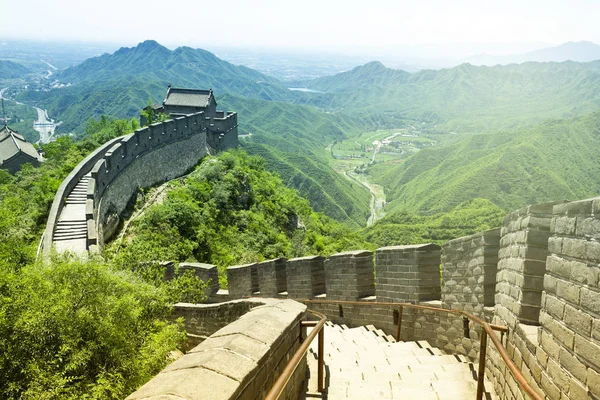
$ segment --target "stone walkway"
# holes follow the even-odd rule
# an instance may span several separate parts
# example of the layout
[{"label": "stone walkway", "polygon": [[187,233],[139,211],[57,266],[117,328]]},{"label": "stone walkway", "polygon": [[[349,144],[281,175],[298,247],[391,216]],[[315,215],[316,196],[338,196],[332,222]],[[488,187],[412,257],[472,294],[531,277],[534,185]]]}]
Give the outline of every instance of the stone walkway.
[{"label": "stone walkway", "polygon": [[91,174],[89,173],[82,177],[74,189],[69,193],[64,206],[60,213],[57,223],[56,229],[53,235],[53,243],[58,253],[59,252],[69,251],[79,255],[84,255],[87,251],[87,224],[85,210],[86,205],[87,187]]},{"label": "stone walkway", "polygon": [[[395,342],[394,338],[371,326],[348,329],[343,325],[334,325],[328,321],[325,327],[325,357],[327,394],[317,393],[317,339],[314,340],[307,356],[310,374],[306,399],[407,399],[430,400],[474,400],[476,396],[476,386],[477,366],[461,355],[446,355],[440,350],[430,346],[427,341],[409,342]],[[492,385],[486,380],[486,399],[497,399],[494,393],[490,393]]]}]

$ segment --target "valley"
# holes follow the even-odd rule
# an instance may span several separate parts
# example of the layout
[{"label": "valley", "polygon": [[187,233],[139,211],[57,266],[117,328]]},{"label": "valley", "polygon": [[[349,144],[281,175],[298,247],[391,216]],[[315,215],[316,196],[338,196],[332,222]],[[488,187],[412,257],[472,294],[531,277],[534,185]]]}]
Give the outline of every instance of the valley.
[{"label": "valley", "polygon": [[[477,398],[556,400],[600,399],[600,49],[600,2],[447,1],[301,2],[268,1],[213,3],[185,0],[176,3],[108,1],[101,4],[63,0],[41,5],[26,1],[4,2],[0,37],[0,251],[0,399],[99,400],[172,398],[199,399],[393,398],[451,400]],[[331,357],[340,343],[333,336],[351,342],[356,357]]]},{"label": "valley", "polygon": [[378,174],[404,161],[422,148],[436,145],[437,141],[418,135],[423,133],[411,125],[404,128],[382,130],[362,133],[344,140],[330,144],[326,149],[330,153],[334,170],[343,175],[351,181],[368,189],[371,195],[370,204],[370,215],[366,223],[367,228],[385,216],[386,197],[383,186],[373,183],[371,173],[373,166],[378,165]]},{"label": "valley", "polygon": [[[37,117],[32,123],[33,129],[38,132],[39,138],[36,143],[46,144],[53,140],[56,127],[61,123],[56,124],[53,119],[49,121],[47,111],[31,105],[31,108],[35,109]],[[17,105],[25,107],[30,107],[25,104],[17,101],[10,100],[3,96],[4,92],[9,88],[4,88],[0,90],[0,99],[7,100],[5,101],[13,102]],[[26,123],[31,121],[22,121]]]},{"label": "valley", "polygon": [[[600,62],[533,63],[492,67],[464,65],[442,70],[425,70],[413,73],[388,68],[377,62],[370,62],[349,71],[290,84],[246,67],[233,65],[204,50],[181,47],[171,50],[150,39],[136,46],[89,59],[74,66],[52,73],[53,86],[45,90],[24,90],[12,87],[18,101],[49,112],[63,123],[55,128],[57,136],[69,132],[83,138],[87,121],[105,114],[115,118],[136,118],[148,101],[159,102],[167,84],[192,87],[211,87],[220,94],[219,107],[238,110],[242,148],[251,153],[264,157],[270,170],[278,173],[285,184],[296,189],[311,202],[313,208],[356,229],[373,225],[399,211],[427,215],[449,212],[462,202],[475,198],[486,198],[505,210],[533,199],[540,201],[597,194],[600,183],[593,175],[594,167],[566,170],[547,165],[557,151],[542,142],[554,140],[552,119],[561,119],[564,133],[573,131],[571,140],[594,150],[595,138],[588,129],[579,130],[580,118],[594,120],[593,113],[600,105]],[[50,134],[42,133],[42,142],[49,139]]]}]

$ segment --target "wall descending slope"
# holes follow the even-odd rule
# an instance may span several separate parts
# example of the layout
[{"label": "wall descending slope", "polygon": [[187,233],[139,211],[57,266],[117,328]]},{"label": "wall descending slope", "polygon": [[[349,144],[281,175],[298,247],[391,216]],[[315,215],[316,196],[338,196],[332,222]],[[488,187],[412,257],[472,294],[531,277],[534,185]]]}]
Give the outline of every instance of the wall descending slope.
[{"label": "wall descending slope", "polygon": [[[432,245],[400,246],[377,249],[374,266],[371,253],[363,251],[336,254],[327,259],[317,256],[288,260],[280,272],[287,276],[287,287],[278,286],[276,297],[290,297],[304,302],[313,310],[321,312],[334,322],[351,326],[372,325],[391,335],[397,335],[403,340],[423,340],[452,354],[464,354],[474,361],[480,356],[481,328],[458,315],[429,310],[402,309],[394,303],[407,302],[469,312],[488,321],[508,328],[507,332],[498,336],[512,361],[533,389],[549,400],[578,399],[600,399],[600,197],[576,202],[559,202],[533,205],[511,213],[505,218],[503,227],[446,242],[441,248],[442,276],[439,280],[440,248]],[[487,339],[486,375],[502,400],[530,398],[519,386],[491,341]],[[252,279],[252,268],[263,269],[262,263],[247,266],[243,276],[229,274],[229,284],[236,292],[254,296],[263,296],[263,287],[269,287],[267,296],[273,296],[276,274],[263,274],[257,285]],[[325,290],[314,290],[314,281],[322,282],[323,274],[320,266],[325,263]],[[355,293],[351,290],[359,276],[368,291]],[[436,290],[432,290],[432,273],[437,275]],[[377,286],[373,282],[373,266],[376,271]],[[357,254],[362,258],[357,270]],[[350,290],[348,295],[340,295],[344,289]]]},{"label": "wall descending slope", "polygon": [[209,153],[223,150],[238,146],[237,113],[217,111],[214,115],[208,116],[202,111],[151,125],[109,142],[100,147],[77,166],[61,186],[55,197],[39,252],[44,257],[48,257],[51,251],[57,226],[65,207],[65,199],[85,175],[91,172],[91,178],[88,182],[85,208],[74,210],[82,214],[81,218],[87,222],[87,240],[80,245],[69,248],[80,254],[90,251],[99,251],[107,239],[113,234],[122,214],[133,195],[141,188],[146,188],[182,175],[193,167],[202,158]]}]

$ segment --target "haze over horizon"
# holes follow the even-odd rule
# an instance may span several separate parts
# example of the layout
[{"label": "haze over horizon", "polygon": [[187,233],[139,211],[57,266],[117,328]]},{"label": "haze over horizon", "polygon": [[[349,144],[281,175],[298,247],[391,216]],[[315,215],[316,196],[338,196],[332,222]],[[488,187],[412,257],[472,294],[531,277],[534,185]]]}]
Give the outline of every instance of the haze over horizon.
[{"label": "haze over horizon", "polygon": [[515,0],[504,1],[501,5],[471,0],[459,0],[450,4],[441,0],[429,0],[418,4],[383,0],[370,3],[367,9],[359,2],[307,0],[301,4],[263,0],[249,4],[240,0],[231,0],[226,7],[209,7],[190,0],[182,0],[176,9],[165,9],[164,4],[154,0],[141,3],[106,0],[101,8],[86,2],[73,3],[68,0],[55,0],[50,8],[39,0],[26,0],[2,5],[7,17],[0,26],[0,38],[4,40],[72,41],[110,43],[120,46],[132,46],[147,39],[153,39],[171,48],[184,45],[209,49],[240,48],[276,51],[290,50],[318,52],[330,51],[369,56],[393,52],[416,58],[454,57],[459,58],[483,53],[496,54],[515,54],[572,41],[592,41],[600,44],[600,35],[595,16],[600,15],[600,3],[581,0],[569,2],[535,0],[524,4]]}]

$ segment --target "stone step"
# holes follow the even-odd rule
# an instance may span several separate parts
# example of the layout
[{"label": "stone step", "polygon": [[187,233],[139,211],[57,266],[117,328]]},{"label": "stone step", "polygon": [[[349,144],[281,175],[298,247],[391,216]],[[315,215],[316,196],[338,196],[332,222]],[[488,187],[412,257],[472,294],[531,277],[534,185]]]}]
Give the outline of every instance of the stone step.
[{"label": "stone step", "polygon": [[88,229],[84,228],[72,228],[70,229],[62,229],[58,230],[58,228],[54,233],[54,237],[56,237],[67,234],[82,233],[86,233]]},{"label": "stone step", "polygon": [[87,222],[83,220],[73,220],[71,221],[58,221],[56,225],[57,225],[57,228],[63,227],[78,226],[86,226],[87,224]]},{"label": "stone step", "polygon": [[87,234],[75,234],[73,235],[68,235],[56,237],[57,236],[53,237],[53,241],[62,241],[80,239],[85,239],[87,238]]},{"label": "stone step", "polygon": [[[439,349],[431,346],[427,341],[407,342],[391,342],[386,334],[372,325],[358,328],[350,328],[327,323],[325,330],[325,363],[327,367],[329,387],[327,399],[354,399],[416,399],[421,400],[432,399],[441,400],[470,399],[475,397],[476,385],[476,366],[463,356],[448,355]],[[309,393],[316,393],[316,340],[311,347],[308,362],[311,372],[309,382]],[[488,398],[496,399],[495,394],[491,393]],[[491,384],[487,381],[486,388],[492,388]]]}]

